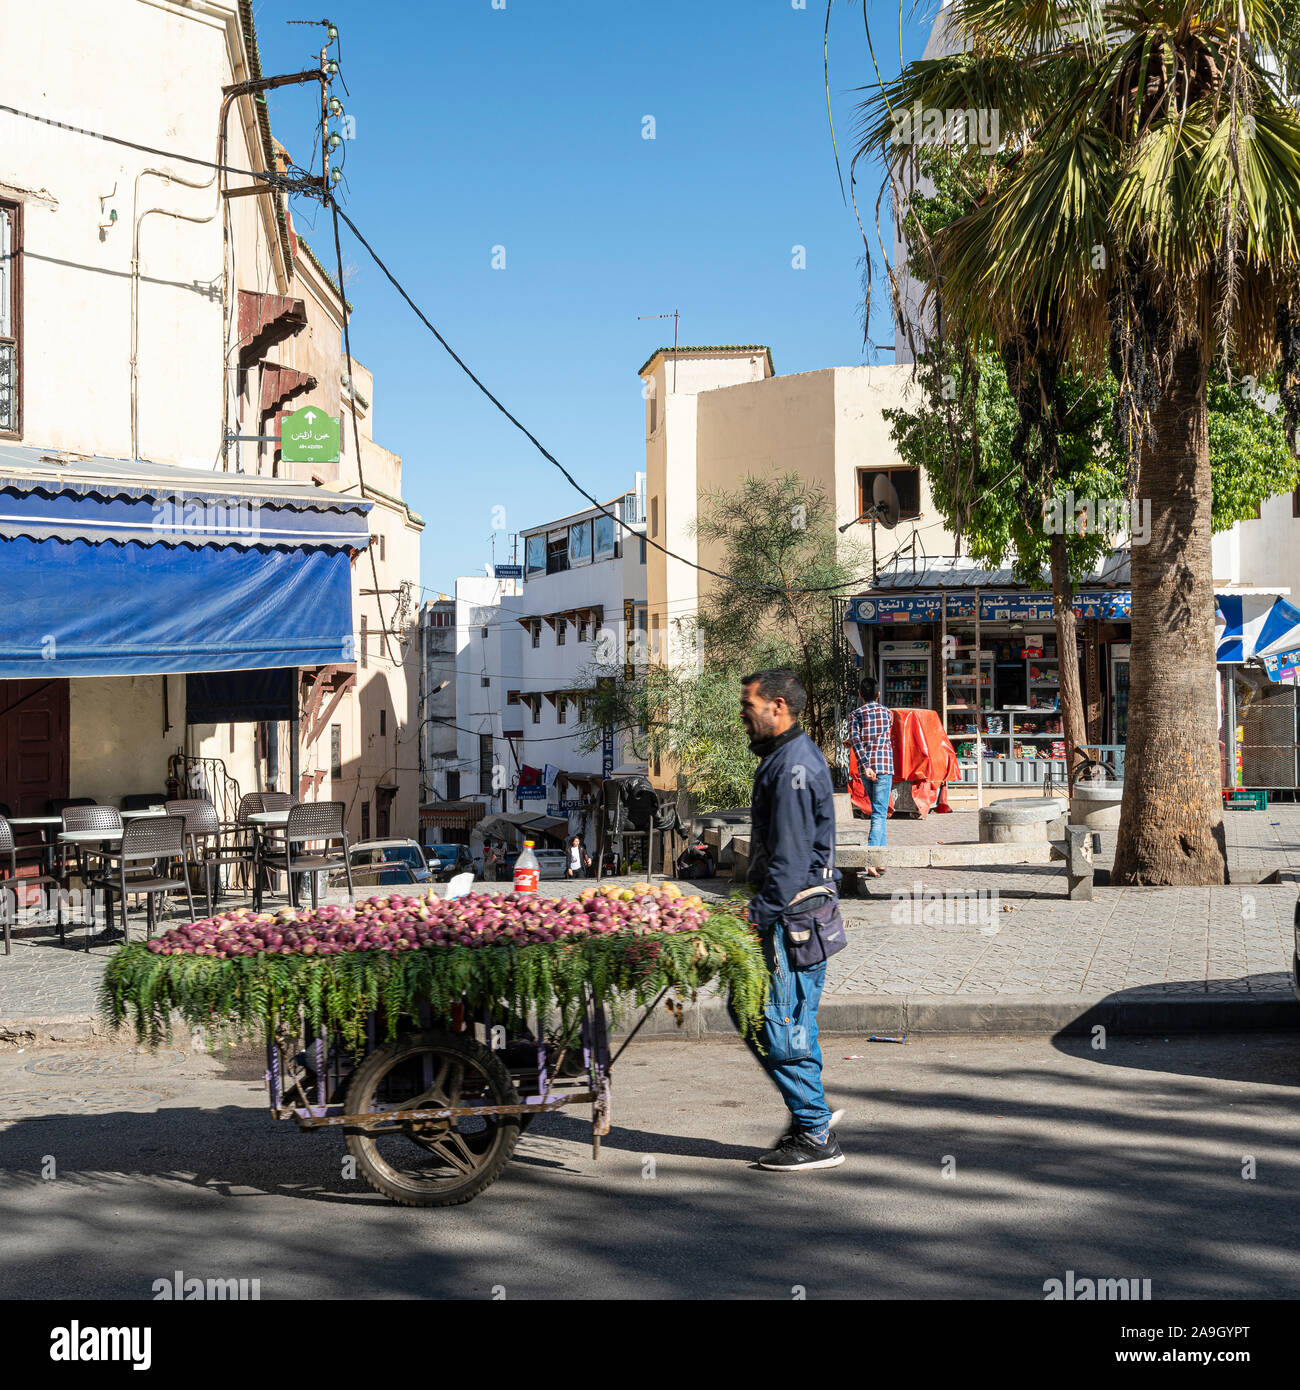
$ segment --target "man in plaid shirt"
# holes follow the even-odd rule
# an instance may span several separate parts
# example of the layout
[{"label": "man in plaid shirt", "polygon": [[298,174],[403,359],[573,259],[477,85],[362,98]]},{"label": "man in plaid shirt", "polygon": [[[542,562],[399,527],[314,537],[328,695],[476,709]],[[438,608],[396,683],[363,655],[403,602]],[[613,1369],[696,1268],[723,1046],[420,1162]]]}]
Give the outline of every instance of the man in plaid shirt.
[{"label": "man in plaid shirt", "polygon": [[[858,773],[871,801],[871,825],[868,840],[869,846],[885,846],[887,818],[894,771],[892,744],[892,712],[878,700],[878,684],[874,677],[867,675],[860,681],[859,692],[864,702],[850,716],[847,742],[852,747],[856,760]],[[865,871],[869,877],[880,877],[884,870],[869,868]]]}]

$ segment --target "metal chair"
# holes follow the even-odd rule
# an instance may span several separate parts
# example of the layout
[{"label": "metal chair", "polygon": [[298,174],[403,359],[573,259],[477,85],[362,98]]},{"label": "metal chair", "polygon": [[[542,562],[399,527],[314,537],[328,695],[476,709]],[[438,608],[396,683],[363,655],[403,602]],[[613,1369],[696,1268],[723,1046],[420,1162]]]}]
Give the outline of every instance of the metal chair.
[{"label": "metal chair", "polygon": [[[145,894],[147,903],[147,939],[152,937],[155,918],[154,897],[182,889],[186,895],[191,921],[195,918],[194,903],[188,873],[185,868],[186,852],[186,819],[180,815],[136,819],[123,829],[120,847],[105,853],[105,867],[95,880],[109,895],[116,893],[120,896],[122,930],[125,937],[128,928],[127,896]],[[172,877],[161,871],[165,861],[176,860],[181,864],[180,877]],[[138,866],[128,877],[128,867],[132,865]],[[86,950],[91,946],[88,933]],[[111,862],[116,860],[116,872]]]},{"label": "metal chair", "polygon": [[[298,804],[291,807],[285,828],[283,853],[259,836],[254,884],[254,911],[260,910],[262,893],[261,870],[287,874],[290,904],[299,906],[294,875],[310,874],[312,908],[319,906],[318,872],[341,868],[346,876],[349,896],[353,896],[348,837],[345,828],[345,804],[340,801]],[[295,852],[295,846],[303,846],[319,842],[323,847],[315,852]],[[341,843],[341,852],[331,852],[329,846],[336,842]]]},{"label": "metal chair", "polygon": [[168,815],[180,815],[185,822],[185,834],[190,843],[193,864],[203,870],[207,911],[210,917],[214,909],[213,881],[216,869],[222,864],[252,865],[255,847],[251,841],[247,846],[223,842],[222,825],[215,807],[210,801],[199,799],[168,800],[164,805]]},{"label": "metal chair", "polygon": [[6,816],[0,816],[0,870],[8,870],[0,881],[0,921],[3,927],[4,952],[7,957],[11,952],[11,903],[16,914],[18,898],[17,888],[41,887],[47,884],[53,885],[58,892],[56,899],[56,916],[61,944],[65,944],[65,930],[63,916],[62,883],[52,875],[45,873],[20,877],[18,871],[18,854],[12,829]]}]

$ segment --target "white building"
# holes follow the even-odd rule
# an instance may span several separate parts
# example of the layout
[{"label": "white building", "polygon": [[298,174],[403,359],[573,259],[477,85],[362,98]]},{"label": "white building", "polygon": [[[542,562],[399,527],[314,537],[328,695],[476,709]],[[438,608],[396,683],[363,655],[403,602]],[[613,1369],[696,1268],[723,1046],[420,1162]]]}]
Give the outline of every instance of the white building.
[{"label": "white building", "polygon": [[595,810],[602,778],[646,772],[646,765],[627,732],[615,730],[589,750],[579,727],[581,698],[602,675],[631,674],[647,660],[645,509],[645,474],[637,474],[634,486],[604,508],[592,507],[522,531],[523,583],[478,577],[457,579],[455,596],[427,604],[420,614],[425,677],[425,786],[422,832],[426,841],[456,840],[481,850],[485,835],[514,845],[526,831],[556,846],[570,834],[583,833],[589,848],[595,848]]},{"label": "white building", "polygon": [[[7,592],[6,633],[0,656],[0,803],[25,816],[72,796],[101,801],[202,789],[231,817],[243,793],[277,788],[308,800],[343,800],[351,836],[415,831],[414,694],[405,669],[406,595],[417,586],[420,521],[401,501],[401,459],[372,439],[370,373],[354,361],[355,385],[343,382],[343,294],[297,236],[283,193],[247,175],[284,167],[269,125],[251,0],[50,1],[38,7],[6,6],[0,84],[8,111],[0,113],[0,477],[13,501],[0,528],[0,588]],[[310,404],[344,420],[339,463],[291,465],[271,443],[286,412]],[[15,752],[18,722],[40,714],[40,747]],[[310,147],[314,101],[308,96],[297,141]]]},{"label": "white building", "polygon": [[506,688],[518,684],[521,631],[507,607],[519,605],[519,583],[472,575],[456,580],[455,594],[425,604],[420,616],[423,687],[424,772],[421,801],[421,839],[423,843],[465,843],[481,849],[480,824],[488,814],[509,810],[508,797],[518,774],[517,756],[508,735],[514,711],[506,711]]}]

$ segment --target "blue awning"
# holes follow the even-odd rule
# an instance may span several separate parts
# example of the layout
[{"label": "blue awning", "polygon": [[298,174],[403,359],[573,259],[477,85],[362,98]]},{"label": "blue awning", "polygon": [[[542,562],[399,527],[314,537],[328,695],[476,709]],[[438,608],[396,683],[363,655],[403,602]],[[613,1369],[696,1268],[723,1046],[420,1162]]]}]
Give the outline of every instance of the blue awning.
[{"label": "blue awning", "polygon": [[117,460],[44,454],[29,448],[0,446],[0,679],[208,672],[347,663],[353,660],[350,558],[369,544],[367,501],[298,483]]},{"label": "blue awning", "polygon": [[1300,647],[1300,610],[1278,595],[1269,593],[1249,594],[1216,593],[1216,662],[1230,664],[1243,663],[1253,658],[1285,653]]}]

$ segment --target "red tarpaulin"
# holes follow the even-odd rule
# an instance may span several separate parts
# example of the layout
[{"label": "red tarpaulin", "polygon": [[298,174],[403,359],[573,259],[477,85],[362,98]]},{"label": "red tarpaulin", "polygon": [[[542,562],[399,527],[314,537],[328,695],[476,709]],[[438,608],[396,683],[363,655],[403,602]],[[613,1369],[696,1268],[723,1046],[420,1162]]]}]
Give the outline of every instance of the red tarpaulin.
[{"label": "red tarpaulin", "polygon": [[[924,814],[932,808],[940,812],[951,812],[946,795],[946,781],[959,779],[960,773],[955,752],[943,729],[938,713],[931,710],[895,710],[893,714],[891,733],[894,765],[894,783],[907,782],[917,808]],[[850,793],[853,804],[869,816],[871,809],[869,795],[857,771],[856,758],[850,748]]]}]

